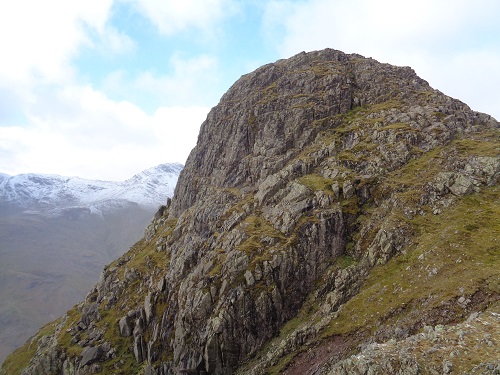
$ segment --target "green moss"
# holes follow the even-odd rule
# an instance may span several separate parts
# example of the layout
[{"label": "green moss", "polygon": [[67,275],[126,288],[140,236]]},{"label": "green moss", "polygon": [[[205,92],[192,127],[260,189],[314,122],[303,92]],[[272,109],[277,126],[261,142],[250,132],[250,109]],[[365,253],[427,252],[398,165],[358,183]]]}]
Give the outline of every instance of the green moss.
[{"label": "green moss", "polygon": [[466,229],[464,230],[471,231],[476,231],[480,228],[477,224],[473,223],[470,223],[466,224],[464,228]]},{"label": "green moss", "polygon": [[265,247],[265,246],[261,241],[261,236],[257,235],[252,235],[240,244],[237,247],[237,249],[244,252],[248,254],[252,254]]},{"label": "green moss", "polygon": [[[498,141],[482,141],[469,139],[463,140],[458,139],[452,143],[461,154],[466,154],[472,156],[484,156],[495,157],[500,154],[500,149]],[[496,135],[500,137],[500,134]]]},{"label": "green moss", "polygon": [[298,181],[305,186],[310,189],[314,191],[320,190],[330,194],[334,194],[333,193],[331,186],[335,180],[327,178],[321,176],[317,174],[311,174],[300,177]]},{"label": "green moss", "polygon": [[255,133],[257,132],[257,117],[253,114],[251,114],[247,120],[248,126],[254,134]]},{"label": "green moss", "polygon": [[337,155],[338,160],[342,162],[352,162],[356,163],[360,161],[360,155],[356,155],[355,153],[350,150],[346,150],[341,152]]},{"label": "green moss", "polygon": [[389,100],[368,106],[366,110],[367,113],[378,113],[382,111],[390,110],[400,108],[403,104],[400,100],[394,99],[389,99]]},{"label": "green moss", "polygon": [[209,272],[208,275],[210,277],[220,276],[221,274],[222,266],[224,262],[225,258],[225,254],[222,259],[217,263],[215,265]]},{"label": "green moss", "polygon": [[265,239],[276,239],[279,241],[283,241],[286,239],[284,235],[273,227],[268,221],[257,215],[251,215],[245,219],[241,226],[248,236],[247,239],[237,246],[237,249],[251,255],[259,252],[260,249],[264,249],[268,247]]},{"label": "green moss", "polygon": [[[418,158],[410,160],[408,163],[398,170],[385,176],[384,180],[380,184],[376,186],[372,193],[375,200],[386,198],[391,194],[396,195],[401,206],[406,206],[410,207],[415,206],[421,197],[425,187],[442,169],[442,154],[447,152],[441,147],[436,147],[435,149],[423,154]],[[411,185],[411,189],[407,188]]]},{"label": "green moss", "polygon": [[81,315],[78,309],[78,306],[74,306],[73,308],[66,313],[66,320],[64,325],[60,331],[57,340],[59,347],[64,349],[68,357],[73,357],[80,356],[83,348],[76,344],[72,344],[71,341],[74,337],[68,331],[70,328],[75,326],[81,319]]},{"label": "green moss", "polygon": [[[133,337],[121,337],[118,323],[120,319],[125,313],[119,309],[113,309],[105,310],[101,308],[100,310],[101,320],[96,323],[97,327],[101,328],[105,328],[103,340],[110,343],[112,347],[116,350],[116,357],[112,359],[103,362],[103,373],[132,374],[140,373],[141,365],[138,364],[131,349]],[[138,302],[128,305],[136,307]],[[144,298],[140,298],[141,303]],[[117,372],[116,368],[120,368]]]},{"label": "green moss", "polygon": [[164,268],[168,267],[170,260],[170,254],[166,251],[157,251],[155,243],[157,238],[148,242],[141,240],[138,244],[134,245],[133,251],[129,252],[130,259],[128,263],[126,264],[129,269],[134,269],[143,274],[155,267]]},{"label": "green moss", "polygon": [[260,105],[276,100],[278,98],[277,85],[277,81],[274,81],[274,82],[258,91],[259,92],[261,99],[256,103]]},{"label": "green moss", "polygon": [[314,64],[311,68],[315,75],[321,77],[332,74],[331,73],[331,69],[326,65],[324,64]]},{"label": "green moss", "polygon": [[437,174],[443,170],[443,161],[451,154],[460,154],[456,157],[468,157],[469,155],[480,156],[489,156],[498,155],[498,142],[488,138],[494,138],[494,134],[489,133],[478,133],[475,135],[477,139],[459,139],[452,141],[449,145],[437,147],[429,152],[422,152],[422,150],[413,150],[418,158],[411,159],[408,163],[398,170],[387,175],[383,182],[377,186],[373,192],[373,196],[378,199],[383,196],[386,196],[390,192],[396,196],[401,206],[405,205],[410,207],[417,205],[421,198],[426,185],[434,179]]},{"label": "green moss", "polygon": [[281,358],[279,362],[275,365],[269,368],[267,372],[266,373],[270,375],[276,375],[283,374],[284,371],[291,361],[298,353],[299,352],[292,352],[287,355]]},{"label": "green moss", "polygon": [[448,116],[448,114],[442,112],[438,112],[437,111],[433,112],[433,115],[439,119],[440,120],[441,120]]},{"label": "green moss", "polygon": [[310,96],[311,95],[300,93],[298,94],[293,95],[289,98],[293,99],[304,98],[309,98]]},{"label": "green moss", "polygon": [[245,207],[250,205],[253,203],[254,199],[254,195],[252,194],[246,194],[243,198],[238,201],[230,210],[228,210],[226,215],[224,215],[224,220],[228,218],[233,213],[231,212],[235,211],[238,213],[242,213],[245,211]]},{"label": "green moss", "polygon": [[305,102],[291,106],[291,109],[310,109],[315,107],[318,105],[314,102],[310,101],[305,101]]},{"label": "green moss", "polygon": [[338,116],[344,123],[348,124],[354,120],[366,116],[368,109],[368,107],[364,106],[358,106],[360,107],[355,107],[347,112],[348,113],[338,115]]},{"label": "green moss", "polygon": [[338,256],[337,262],[338,266],[343,269],[347,268],[352,265],[356,263],[356,260],[352,257],[348,255],[343,255],[339,257]]},{"label": "green moss", "polygon": [[363,154],[364,155],[369,154],[373,151],[378,147],[376,144],[369,142],[365,141],[361,141],[353,147],[350,150],[351,153]]},{"label": "green moss", "polygon": [[354,195],[347,199],[343,199],[341,202],[342,212],[346,214],[353,215],[357,215],[360,213],[359,198],[355,195]]},{"label": "green moss", "polygon": [[177,218],[173,218],[168,220],[167,220],[164,226],[164,227],[162,235],[163,238],[166,239],[173,234],[175,228],[178,220]]}]

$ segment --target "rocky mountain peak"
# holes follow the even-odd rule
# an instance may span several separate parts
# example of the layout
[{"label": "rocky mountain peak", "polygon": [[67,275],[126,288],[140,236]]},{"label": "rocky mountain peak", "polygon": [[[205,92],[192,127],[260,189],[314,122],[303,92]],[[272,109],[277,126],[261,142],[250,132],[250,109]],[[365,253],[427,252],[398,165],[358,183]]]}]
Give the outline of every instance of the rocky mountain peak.
[{"label": "rocky mountain peak", "polygon": [[356,54],[349,55],[339,51],[328,49],[322,51],[299,54],[291,58],[266,65],[240,78],[222,98],[220,102],[209,114],[201,128],[198,144],[191,153],[173,204],[172,213],[176,216],[193,204],[200,189],[194,181],[200,181],[200,185],[255,190],[265,178],[280,170],[299,155],[322,131],[338,126],[342,123],[342,116],[355,108],[383,103],[397,103],[397,112],[404,112],[415,103],[422,103],[418,96],[431,95],[437,99],[435,111],[441,108],[468,109],[466,105],[443,95],[434,90],[409,67],[397,67],[368,59]]},{"label": "rocky mountain peak", "polygon": [[[26,365],[25,374],[48,370],[41,358],[48,353],[56,359],[47,367],[71,374],[98,373],[102,371],[162,375],[178,373],[208,374],[315,373],[354,373],[363,366],[349,357],[374,340],[408,340],[424,326],[464,321],[469,313],[498,309],[498,250],[493,241],[499,230],[493,218],[500,212],[498,183],[500,176],[499,123],[489,116],[472,111],[468,106],[433,89],[409,67],[396,67],[352,54],[328,50],[301,54],[262,67],[238,79],[202,123],[199,138],[179,178],[172,201],[160,209],[142,239],[129,252],[105,269],[100,281],[82,304],[48,328],[50,338],[38,342],[37,354]],[[379,368],[415,369],[414,361],[389,362]],[[481,220],[481,231],[474,219],[479,213],[474,201],[490,207]],[[495,353],[484,349],[479,362],[488,367]],[[415,366],[434,371],[434,364],[424,362]]]}]

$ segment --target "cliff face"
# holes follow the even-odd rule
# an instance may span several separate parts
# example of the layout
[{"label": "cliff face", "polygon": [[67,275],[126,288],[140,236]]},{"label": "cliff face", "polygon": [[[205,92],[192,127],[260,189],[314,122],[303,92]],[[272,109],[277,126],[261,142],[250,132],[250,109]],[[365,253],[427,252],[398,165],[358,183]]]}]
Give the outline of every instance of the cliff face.
[{"label": "cliff face", "polygon": [[[363,365],[349,357],[371,342],[394,340],[408,341],[425,326],[462,322],[473,312],[498,313],[499,248],[495,239],[498,235],[500,159],[499,154],[499,123],[489,116],[471,111],[466,105],[435,90],[408,68],[395,67],[359,56],[328,50],[302,54],[262,67],[236,81],[202,125],[198,141],[181,173],[171,205],[160,210],[142,238],[128,253],[105,269],[100,280],[84,301],[59,320],[45,327],[34,340],[5,361],[4,370],[26,374],[45,373],[83,374],[98,373],[150,374],[199,373],[221,374],[298,373],[363,373]],[[394,364],[388,348],[387,363],[372,359],[379,364],[409,372],[423,368],[443,370],[442,362],[419,362],[418,356]],[[494,366],[498,353],[494,345],[463,365]],[[362,353],[372,353],[377,349],[370,347]]]}]

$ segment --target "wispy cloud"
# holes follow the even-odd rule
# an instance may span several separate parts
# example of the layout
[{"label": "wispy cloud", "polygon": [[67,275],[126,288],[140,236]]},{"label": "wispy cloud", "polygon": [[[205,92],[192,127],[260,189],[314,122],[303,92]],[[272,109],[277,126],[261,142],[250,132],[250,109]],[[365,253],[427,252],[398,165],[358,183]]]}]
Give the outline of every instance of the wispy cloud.
[{"label": "wispy cloud", "polygon": [[111,26],[108,26],[100,32],[99,37],[99,42],[95,48],[99,49],[102,54],[107,55],[120,55],[129,54],[135,52],[136,48],[136,43],[130,36],[123,32]]},{"label": "wispy cloud", "polygon": [[217,73],[217,58],[206,55],[197,56],[193,58],[184,59],[178,54],[174,54],[169,62],[173,68],[173,74],[159,76],[149,72],[144,72],[134,80],[133,85],[137,88],[147,92],[156,94],[165,99],[165,101],[179,105],[182,103],[190,103],[195,104],[201,102],[206,102],[212,92],[210,86]]},{"label": "wispy cloud", "polygon": [[[184,31],[191,28],[207,33],[212,33],[214,29],[221,20],[233,12],[236,8],[236,3],[230,0],[185,0],[181,1],[175,0],[124,0],[135,5],[137,9],[153,22],[162,34],[170,36],[176,33]],[[203,34],[198,36],[202,38]]]},{"label": "wispy cloud", "polygon": [[[197,132],[208,111],[206,107],[189,107],[159,108],[151,117],[134,104],[125,101],[117,102],[109,99],[99,92],[90,87],[73,86],[56,92],[54,97],[48,98],[39,106],[45,106],[47,110],[39,108],[30,115],[29,125],[23,126],[0,127],[0,149],[5,154],[9,153],[9,158],[0,160],[0,170],[12,174],[18,173],[18,169],[29,168],[35,171],[72,175],[83,172],[88,177],[114,179],[124,179],[130,176],[131,170],[139,171],[163,161],[175,161],[184,162],[191,148],[195,145]],[[52,111],[57,106],[58,112]]]},{"label": "wispy cloud", "polygon": [[70,62],[76,55],[80,47],[88,42],[88,37],[84,26],[97,30],[102,30],[107,19],[111,4],[111,0],[79,0],[70,2],[62,0],[32,1],[27,0],[5,2],[0,8],[0,44],[2,48],[2,57],[0,61],[0,83],[11,82],[29,84],[33,81],[40,82],[64,82],[72,76],[73,72]]},{"label": "wispy cloud", "polygon": [[150,113],[154,112],[158,107],[173,106],[201,106],[214,105],[216,100],[222,95],[216,81],[220,75],[218,60],[214,56],[202,55],[186,58],[180,53],[173,53],[170,59],[166,64],[169,68],[168,72],[159,72],[147,70],[139,72],[135,75],[123,70],[114,71],[108,74],[103,81],[102,89],[111,95],[118,98],[125,92],[128,98]]}]

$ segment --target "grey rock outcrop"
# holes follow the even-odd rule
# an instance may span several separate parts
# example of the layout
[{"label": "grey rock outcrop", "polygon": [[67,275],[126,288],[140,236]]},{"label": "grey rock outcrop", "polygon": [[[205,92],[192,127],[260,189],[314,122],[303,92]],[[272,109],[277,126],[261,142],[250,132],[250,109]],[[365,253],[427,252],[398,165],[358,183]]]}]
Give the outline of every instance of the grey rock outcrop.
[{"label": "grey rock outcrop", "polygon": [[98,345],[94,347],[85,347],[83,351],[82,352],[82,358],[80,364],[81,367],[91,364],[99,359],[101,355],[101,349]]},{"label": "grey rock outcrop", "polygon": [[[496,313],[487,313],[480,315],[476,313],[470,316],[466,322],[453,326],[447,327],[439,325],[434,327],[430,326],[425,326],[423,332],[398,341],[394,339],[382,344],[375,343],[369,345],[359,353],[339,362],[326,365],[318,374],[338,375],[363,374],[371,373],[376,374],[388,373],[407,375],[427,373],[436,374],[465,373],[463,368],[454,368],[452,360],[461,355],[465,347],[476,347],[476,350],[481,351],[485,348],[491,348],[495,345],[490,339],[500,337],[499,334]],[[484,374],[491,374],[500,373],[500,359],[495,361],[481,363],[474,366],[471,373]]]}]

